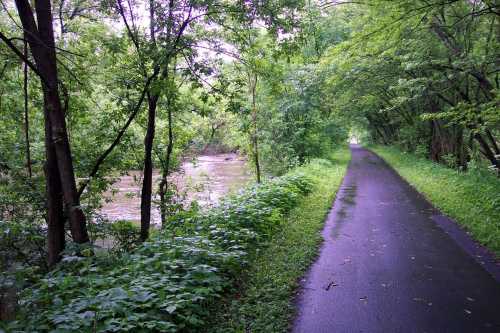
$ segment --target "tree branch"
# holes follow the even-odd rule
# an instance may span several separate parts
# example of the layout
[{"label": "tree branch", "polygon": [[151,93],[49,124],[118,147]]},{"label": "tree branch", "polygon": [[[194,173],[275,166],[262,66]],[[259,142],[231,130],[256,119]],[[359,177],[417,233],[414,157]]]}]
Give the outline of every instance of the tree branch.
[{"label": "tree branch", "polygon": [[130,115],[127,121],[118,133],[116,137],[109,147],[100,155],[87,178],[78,189],[78,196],[80,197],[85,189],[88,185],[93,177],[97,174],[101,165],[118,144],[120,143],[121,139],[141,108],[142,104],[149,89],[151,83],[158,75],[159,71],[157,69],[146,81],[139,99],[133,111]]},{"label": "tree branch", "polygon": [[47,83],[41,74],[38,70],[37,66],[33,63],[25,56],[23,52],[22,52],[12,43],[11,39],[7,37],[1,32],[0,33],[0,38],[13,52],[37,74],[44,83]]}]

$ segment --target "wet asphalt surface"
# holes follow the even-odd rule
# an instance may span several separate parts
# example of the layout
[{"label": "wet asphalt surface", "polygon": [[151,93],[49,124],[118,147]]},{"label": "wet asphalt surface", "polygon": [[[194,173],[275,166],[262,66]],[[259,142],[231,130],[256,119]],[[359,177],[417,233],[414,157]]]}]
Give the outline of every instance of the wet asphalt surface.
[{"label": "wet asphalt surface", "polygon": [[353,145],[351,163],[334,205],[328,216],[323,232],[324,242],[317,260],[303,280],[302,289],[297,299],[298,313],[292,328],[293,333],[367,332],[500,332],[500,286],[497,262],[471,241],[469,237],[433,207],[372,152]]}]

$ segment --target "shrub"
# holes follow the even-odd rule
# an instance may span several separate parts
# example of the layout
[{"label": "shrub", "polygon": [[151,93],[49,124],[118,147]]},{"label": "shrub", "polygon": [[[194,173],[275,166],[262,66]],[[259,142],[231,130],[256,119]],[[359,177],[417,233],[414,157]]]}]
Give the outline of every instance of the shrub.
[{"label": "shrub", "polygon": [[110,224],[110,236],[115,242],[114,248],[125,251],[130,251],[138,245],[139,237],[140,232],[139,227],[130,221],[120,220]]},{"label": "shrub", "polygon": [[[60,265],[32,287],[23,292],[20,305],[23,310],[18,316],[18,320],[9,324],[9,329],[42,332],[56,330],[60,332],[114,332],[121,331],[144,332],[170,332],[195,330],[201,326],[208,314],[209,305],[219,298],[239,272],[245,267],[248,254],[279,228],[282,218],[312,187],[311,181],[301,173],[274,179],[261,185],[252,186],[225,200],[218,206],[206,212],[200,212],[185,215],[183,236],[174,237],[168,228],[158,233],[147,242],[128,252],[117,253],[113,252],[86,257],[66,255]],[[113,227],[123,243],[132,244],[136,233],[132,224],[122,222]]]}]

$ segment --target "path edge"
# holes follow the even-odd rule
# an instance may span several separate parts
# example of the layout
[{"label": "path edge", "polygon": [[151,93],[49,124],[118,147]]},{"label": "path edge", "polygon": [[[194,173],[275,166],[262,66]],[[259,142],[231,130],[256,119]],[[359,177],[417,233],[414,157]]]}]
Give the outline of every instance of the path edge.
[{"label": "path edge", "polygon": [[491,275],[500,284],[500,258],[497,258],[495,254],[485,246],[476,241],[465,228],[452,218],[445,214],[438,208],[432,202],[425,194],[421,192],[410,183],[402,176],[398,173],[396,169],[391,165],[381,156],[366,146],[361,147],[365,149],[380,158],[389,168],[398,177],[409,186],[415,190],[436,212],[431,218],[439,228],[440,228],[466,253],[473,258],[475,262]]},{"label": "path edge", "polygon": [[299,303],[302,293],[304,289],[305,279],[309,274],[313,266],[319,258],[321,252],[326,240],[323,236],[323,233],[325,229],[328,218],[334,209],[335,203],[339,197],[340,191],[344,185],[344,183],[349,171],[349,169],[352,163],[352,150],[350,144],[348,147],[350,154],[350,158],[349,162],[346,167],[346,170],[336,191],[332,199],[330,207],[325,213],[324,219],[322,227],[318,232],[321,237],[321,241],[318,243],[315,256],[307,268],[304,273],[298,280],[297,286],[295,294],[289,303],[292,308],[292,313],[289,318],[288,328],[287,332],[291,332],[299,315]]}]

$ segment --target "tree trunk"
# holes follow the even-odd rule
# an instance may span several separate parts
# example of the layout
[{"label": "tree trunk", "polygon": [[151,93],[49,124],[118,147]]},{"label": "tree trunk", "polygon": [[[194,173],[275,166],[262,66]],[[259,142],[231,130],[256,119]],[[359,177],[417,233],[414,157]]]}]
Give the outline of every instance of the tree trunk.
[{"label": "tree trunk", "polygon": [[430,130],[431,132],[429,152],[430,154],[430,159],[436,162],[440,162],[441,160],[441,156],[443,155],[443,151],[441,141],[442,141],[441,132],[441,128],[438,122],[434,120],[431,120],[429,124],[430,124]]},{"label": "tree trunk", "polygon": [[51,129],[51,144],[54,148],[64,200],[65,210],[69,218],[71,231],[73,239],[76,243],[85,243],[89,241],[85,216],[81,208],[77,191],[72,158],[68,137],[64,112],[59,96],[57,64],[55,49],[55,43],[52,22],[51,0],[36,0],[35,5],[37,19],[35,23],[31,6],[27,0],[15,0],[19,15],[38,70],[41,76],[44,96],[45,109],[48,114],[48,118]]},{"label": "tree trunk", "polygon": [[48,117],[48,112],[46,109],[44,113],[45,119],[45,134],[46,160],[44,170],[46,180],[47,212],[46,220],[48,225],[47,236],[48,266],[53,267],[61,258],[61,253],[64,249],[65,245],[65,221],[64,214],[63,197],[60,178],[56,158],[56,153],[51,140],[51,130]]},{"label": "tree trunk", "polygon": [[487,130],[485,131],[487,136],[490,141],[494,151],[496,155],[499,155],[500,153],[500,148],[499,148],[495,138],[492,133],[489,129],[485,129]]},{"label": "tree trunk", "polygon": [[168,177],[170,170],[170,164],[173,147],[174,143],[173,138],[173,120],[170,100],[172,99],[169,95],[167,103],[168,113],[168,144],[167,148],[165,165],[163,166],[162,175],[159,192],[160,196],[160,208],[162,227],[166,227],[166,208],[167,200],[166,196],[168,189]]},{"label": "tree trunk", "polygon": [[[23,63],[23,82],[24,104],[24,124],[25,144],[25,148],[26,168],[30,179],[32,176],[32,166],[30,150],[29,124],[29,120],[28,97],[28,67],[27,63]],[[24,40],[24,55],[27,60],[28,58],[28,46],[26,38]]]},{"label": "tree trunk", "polygon": [[146,241],[149,235],[151,212],[152,190],[152,151],[155,132],[155,123],[157,103],[159,96],[157,95],[153,95],[148,97],[148,117],[147,130],[145,138],[145,153],[144,158],[143,181],[141,195],[141,226],[140,237],[142,241]]},{"label": "tree trunk", "polygon": [[[147,128],[144,145],[145,147],[143,174],[143,181],[141,195],[141,224],[140,237],[141,241],[146,241],[149,236],[151,213],[152,191],[152,172],[153,168],[152,161],[152,150],[154,141],[155,131],[156,110],[159,97],[159,93],[152,93],[150,89],[147,94],[148,98],[148,119]],[[150,27],[149,25],[151,42],[156,51],[156,42],[155,31],[156,27],[155,14],[155,0],[149,0]],[[159,66],[157,62],[154,60],[154,67],[156,71]]]},{"label": "tree trunk", "polygon": [[384,135],[383,133],[377,125],[374,125],[374,127],[376,130],[384,145],[388,145],[388,141],[386,140]]},{"label": "tree trunk", "polygon": [[475,136],[474,137],[481,147],[481,151],[483,154],[492,164],[498,170],[500,170],[500,160],[495,157],[495,155],[487,143],[482,136],[478,133],[477,133],[473,135]]},{"label": "tree trunk", "polygon": [[256,179],[257,183],[261,183],[261,172],[259,160],[258,137],[257,111],[256,100],[257,76],[256,74],[253,74],[253,78],[250,79],[250,83],[252,99],[252,119],[253,131],[252,136],[253,154],[256,173]]}]

